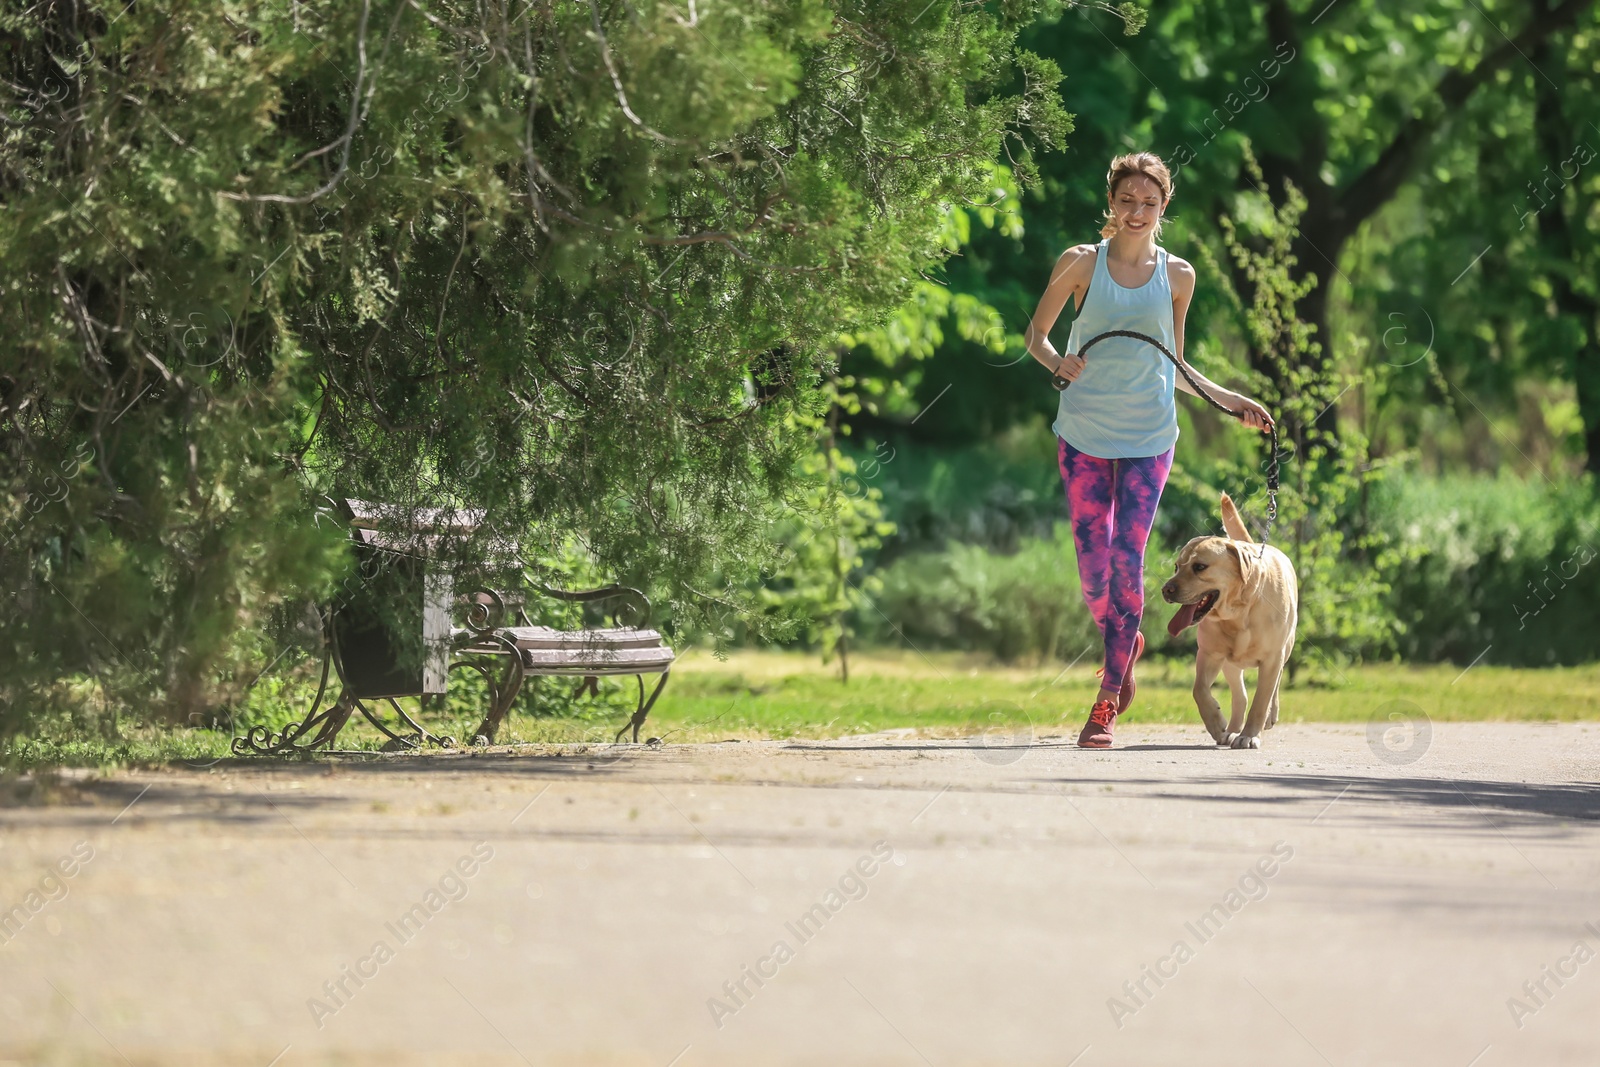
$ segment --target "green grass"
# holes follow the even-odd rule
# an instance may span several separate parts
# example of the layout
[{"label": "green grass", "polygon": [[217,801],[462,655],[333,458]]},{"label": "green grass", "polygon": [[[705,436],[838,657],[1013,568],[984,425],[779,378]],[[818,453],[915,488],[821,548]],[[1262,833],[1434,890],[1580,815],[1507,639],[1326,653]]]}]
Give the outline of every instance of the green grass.
[{"label": "green grass", "polygon": [[[689,650],[651,718],[657,732],[679,728],[696,737],[827,737],[913,727],[926,736],[960,736],[1000,724],[1030,723],[1036,730],[1079,729],[1097,688],[1096,663],[1038,668],[998,666],[979,657],[955,653],[880,652],[853,658],[850,683],[840,683],[836,664],[824,669],[816,658],[775,652],[740,652],[721,663],[703,650]],[[1319,672],[1324,682],[1287,687],[1280,696],[1281,722],[1363,722],[1386,718],[1389,701],[1409,700],[1435,721],[1560,721],[1600,719],[1600,665],[1531,670],[1477,665],[1464,672],[1454,665],[1372,665]],[[1137,702],[1120,722],[1199,723],[1192,695],[1192,658],[1152,658],[1139,664]],[[1226,688],[1219,677],[1215,692],[1227,708]],[[1248,688],[1255,673],[1245,673]]]},{"label": "green grass", "polygon": [[[1080,728],[1097,686],[1093,665],[1004,666],[971,654],[888,650],[853,655],[849,684],[839,681],[837,662],[825,668],[815,656],[773,651],[740,651],[721,662],[705,649],[685,649],[641,736],[658,736],[670,743],[765,738],[828,738],[906,728],[924,737],[965,737],[988,729],[1027,727],[1036,735],[1065,734]],[[1318,671],[1314,685],[1306,675],[1281,695],[1282,722],[1363,722],[1387,719],[1390,701],[1409,701],[1434,721],[1563,721],[1600,719],[1600,662],[1580,667],[1525,669],[1477,665],[1464,672],[1454,665],[1372,665]],[[8,755],[12,767],[83,766],[214,760],[229,756],[229,731],[121,724],[114,736],[77,736],[62,723],[35,736],[12,740]],[[605,743],[623,723],[636,682],[628,679],[601,681],[605,700],[582,714],[557,717],[532,713],[539,693],[530,691],[507,720],[499,740],[511,744]],[[1199,724],[1191,693],[1192,659],[1151,657],[1140,664],[1137,704],[1121,722]],[[456,712],[423,719],[431,730],[466,740],[476,723],[477,695],[464,690],[450,701]],[[339,748],[376,751],[387,738],[358,718],[339,737]],[[291,685],[270,718],[277,727],[290,720],[300,694]],[[571,686],[570,680],[545,679],[539,684]],[[1216,692],[1226,708],[1227,696],[1219,678]]]}]

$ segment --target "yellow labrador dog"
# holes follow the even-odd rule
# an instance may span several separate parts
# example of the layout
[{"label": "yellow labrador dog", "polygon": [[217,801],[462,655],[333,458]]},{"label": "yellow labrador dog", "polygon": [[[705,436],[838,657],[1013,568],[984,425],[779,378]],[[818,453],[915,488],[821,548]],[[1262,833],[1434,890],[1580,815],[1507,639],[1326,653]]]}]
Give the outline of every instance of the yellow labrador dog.
[{"label": "yellow labrador dog", "polygon": [[[1289,558],[1276,548],[1255,543],[1228,494],[1221,495],[1221,514],[1228,537],[1204,536],[1191,539],[1179,553],[1175,576],[1161,588],[1165,601],[1182,605],[1167,626],[1174,638],[1190,625],[1198,625],[1196,671],[1193,693],[1204,725],[1220,747],[1259,749],[1261,731],[1276,724],[1279,711],[1279,680],[1295,642],[1298,601],[1297,577]],[[1219,670],[1225,673],[1232,694],[1232,716],[1225,726],[1219,705],[1210,688]],[[1248,700],[1242,671],[1258,667],[1257,689],[1253,703]]]}]

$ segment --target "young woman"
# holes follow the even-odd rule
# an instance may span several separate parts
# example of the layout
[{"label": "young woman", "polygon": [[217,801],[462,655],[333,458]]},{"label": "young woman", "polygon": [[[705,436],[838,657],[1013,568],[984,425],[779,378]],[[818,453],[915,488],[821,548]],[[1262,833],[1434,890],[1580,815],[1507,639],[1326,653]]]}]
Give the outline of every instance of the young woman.
[{"label": "young woman", "polygon": [[[1191,265],[1155,243],[1173,186],[1167,167],[1152,153],[1142,152],[1115,157],[1107,174],[1107,210],[1100,243],[1074,246],[1061,255],[1027,330],[1028,350],[1045,368],[1073,383],[1061,392],[1057,419],[1053,424],[1078,561],[1081,591],[1105,642],[1101,686],[1078,741],[1079,747],[1110,748],[1115,717],[1130,706],[1135,692],[1134,664],[1145,647],[1142,633],[1144,553],[1159,499],[1169,474],[1178,433],[1174,388],[1198,395],[1162,352],[1145,342],[1120,336],[1096,343],[1086,359],[1076,354],[1083,342],[1109,330],[1132,330],[1158,338],[1182,360],[1185,321],[1197,277]],[[1265,431],[1272,425],[1268,411],[1254,400],[1214,384],[1191,365],[1185,364],[1201,387],[1224,406],[1240,412],[1246,426]],[[1077,309],[1065,355],[1058,354],[1047,337],[1070,295]]]}]

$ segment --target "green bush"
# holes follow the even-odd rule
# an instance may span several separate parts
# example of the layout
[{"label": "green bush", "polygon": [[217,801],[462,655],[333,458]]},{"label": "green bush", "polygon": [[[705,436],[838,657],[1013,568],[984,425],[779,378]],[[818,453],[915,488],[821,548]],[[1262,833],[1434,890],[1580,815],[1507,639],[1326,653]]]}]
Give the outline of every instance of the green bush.
[{"label": "green bush", "polygon": [[[913,553],[881,570],[882,590],[874,606],[861,613],[860,630],[884,641],[922,647],[984,650],[1007,662],[1025,659],[1098,662],[1102,639],[1083,601],[1070,525],[1058,523],[1049,538],[1025,538],[1016,553],[1002,554],[982,546],[950,542],[942,551]],[[1169,554],[1152,534],[1146,563],[1146,626],[1162,624],[1160,586],[1171,575],[1160,562]]]},{"label": "green bush", "polygon": [[[869,483],[882,492],[884,516],[895,524],[896,530],[871,557],[886,566],[897,558],[920,552],[936,552],[949,541],[986,546],[1006,555],[1017,551],[1027,537],[1048,537],[1053,524],[1066,517],[1066,505],[1056,457],[1056,436],[1043,416],[1016,426],[994,440],[971,446],[945,446],[896,435],[884,449],[893,459],[875,468],[876,478]],[[870,452],[863,446],[854,452],[864,464]]]},{"label": "green bush", "polygon": [[1595,565],[1600,504],[1592,474],[1560,486],[1501,473],[1498,477],[1462,476],[1392,480],[1374,488],[1369,505],[1374,527],[1391,543],[1419,548],[1418,559],[1390,577],[1392,610],[1409,630],[1400,638],[1400,654],[1409,660],[1469,662],[1483,653],[1482,662],[1525,666],[1568,665],[1595,660],[1600,629],[1600,566]]},{"label": "green bush", "polygon": [[[1380,552],[1341,551],[1333,560],[1295,560],[1306,598],[1320,595],[1307,577],[1321,574],[1324,588],[1348,610],[1351,589],[1385,590],[1369,605],[1363,595],[1361,623],[1322,633],[1303,619],[1296,660],[1393,657],[1422,662],[1482,662],[1513,666],[1571,665],[1596,660],[1600,615],[1600,499],[1592,475],[1562,486],[1515,478],[1459,475],[1439,478],[1394,477],[1370,483],[1367,533]],[[942,550],[907,553],[879,571],[884,590],[860,618],[861,631],[879,641],[921,647],[985,650],[1006,661],[1028,658],[1071,660],[1087,647],[1089,662],[1099,655],[1099,636],[1081,599],[1069,524],[1062,522],[1048,538],[1022,538],[1017,551],[1006,555],[983,545],[949,542]],[[1146,553],[1146,634],[1153,652],[1167,645],[1161,630],[1168,613],[1159,593],[1176,551],[1165,544],[1158,525]]]}]

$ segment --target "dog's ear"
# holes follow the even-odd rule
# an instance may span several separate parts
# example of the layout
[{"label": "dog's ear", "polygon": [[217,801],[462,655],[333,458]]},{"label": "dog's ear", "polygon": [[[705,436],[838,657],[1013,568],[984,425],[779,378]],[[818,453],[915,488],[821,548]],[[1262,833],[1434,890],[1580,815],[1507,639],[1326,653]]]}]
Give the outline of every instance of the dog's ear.
[{"label": "dog's ear", "polygon": [[1236,542],[1230,541],[1227,545],[1227,549],[1235,558],[1239,569],[1241,580],[1237,589],[1233,596],[1234,600],[1242,603],[1246,596],[1246,592],[1251,583],[1254,576],[1256,565],[1256,560],[1253,554]]}]

